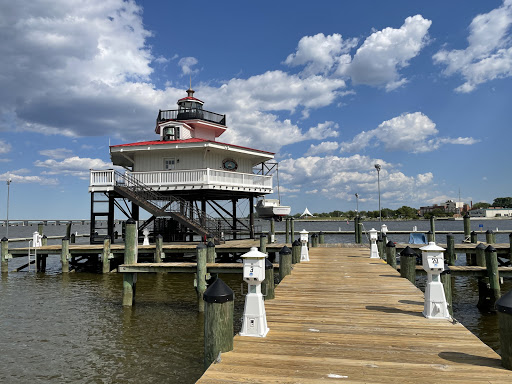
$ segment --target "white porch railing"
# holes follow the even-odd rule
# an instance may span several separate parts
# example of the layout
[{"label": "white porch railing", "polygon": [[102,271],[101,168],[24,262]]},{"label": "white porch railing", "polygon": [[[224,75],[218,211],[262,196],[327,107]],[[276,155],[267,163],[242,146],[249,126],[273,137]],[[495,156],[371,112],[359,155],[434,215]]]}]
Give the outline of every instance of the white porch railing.
[{"label": "white porch railing", "polygon": [[[272,176],[268,176],[209,169],[205,169],[165,171],[137,172],[125,172],[145,185],[159,187],[164,186],[209,185],[272,189]],[[118,184],[119,180],[115,180],[114,170],[90,170],[90,187],[111,186]]]}]

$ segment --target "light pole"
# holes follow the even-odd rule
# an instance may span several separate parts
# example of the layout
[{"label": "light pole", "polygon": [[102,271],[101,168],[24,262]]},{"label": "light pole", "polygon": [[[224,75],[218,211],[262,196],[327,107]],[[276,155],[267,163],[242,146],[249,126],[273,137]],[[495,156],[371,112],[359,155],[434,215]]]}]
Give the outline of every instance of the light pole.
[{"label": "light pole", "polygon": [[378,190],[379,208],[379,222],[383,221],[382,220],[381,213],[381,205],[380,186],[380,175],[381,165],[379,164],[375,164],[374,166],[377,171],[378,175]]},{"label": "light pole", "polygon": [[356,212],[358,216],[359,213],[358,204],[358,200],[359,196],[358,193],[355,193],[356,201]]},{"label": "light pole", "polygon": [[11,177],[10,179],[9,177],[6,182],[8,190],[7,191],[7,201],[6,220],[6,238],[8,238],[9,224],[9,204],[10,188],[10,184],[12,181]]}]

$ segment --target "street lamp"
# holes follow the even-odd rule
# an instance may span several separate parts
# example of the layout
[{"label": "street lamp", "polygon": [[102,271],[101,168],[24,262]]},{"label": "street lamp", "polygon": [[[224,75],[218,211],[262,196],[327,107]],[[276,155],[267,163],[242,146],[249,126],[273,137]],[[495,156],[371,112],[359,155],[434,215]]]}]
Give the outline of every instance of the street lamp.
[{"label": "street lamp", "polygon": [[11,177],[10,179],[9,177],[6,182],[8,190],[7,193],[7,201],[6,220],[6,236],[8,239],[9,223],[9,199],[10,185],[12,181]]},{"label": "street lamp", "polygon": [[379,222],[383,221],[382,220],[381,213],[381,204],[380,187],[380,175],[381,165],[379,164],[374,164],[376,171],[377,169],[378,177],[378,189],[379,207]]},{"label": "street lamp", "polygon": [[359,214],[358,203],[358,199],[359,197],[358,193],[355,193],[356,201],[356,210],[357,214]]}]

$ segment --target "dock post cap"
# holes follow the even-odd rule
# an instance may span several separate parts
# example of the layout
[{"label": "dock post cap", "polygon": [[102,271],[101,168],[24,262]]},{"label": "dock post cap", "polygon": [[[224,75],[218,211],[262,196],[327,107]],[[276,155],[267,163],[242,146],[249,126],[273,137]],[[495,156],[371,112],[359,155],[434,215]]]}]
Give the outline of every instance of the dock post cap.
[{"label": "dock post cap", "polygon": [[1,240],[2,242],[7,241],[8,241],[8,238],[4,236]]},{"label": "dock post cap", "polygon": [[162,234],[159,234],[155,237],[158,239],[163,239],[163,238]]},{"label": "dock post cap", "polygon": [[311,237],[318,237],[318,234],[317,233],[313,233]]},{"label": "dock post cap", "polygon": [[489,245],[485,250],[485,252],[491,253],[492,252],[497,252],[497,250],[491,245]]},{"label": "dock post cap", "polygon": [[263,239],[267,239],[267,235],[265,234],[261,234],[260,237],[260,239],[265,238]]},{"label": "dock post cap", "polygon": [[463,217],[466,218],[470,218],[470,215],[468,211]]},{"label": "dock post cap", "polygon": [[47,237],[44,233],[42,237],[43,238],[47,238]]},{"label": "dock post cap", "polygon": [[401,256],[411,257],[412,256],[418,256],[416,252],[414,252],[414,250],[408,246],[405,247],[400,253]]},{"label": "dock post cap", "polygon": [[489,228],[486,232],[486,234],[493,234],[494,232],[490,229]]},{"label": "dock post cap", "polygon": [[476,234],[476,230],[475,232],[474,230],[469,233],[471,234]]},{"label": "dock post cap", "polygon": [[133,218],[129,218],[126,222],[126,224],[136,224],[136,222]]},{"label": "dock post cap", "polygon": [[110,235],[106,235],[104,238],[104,240],[111,240],[111,239]]},{"label": "dock post cap", "polygon": [[234,294],[230,287],[225,284],[220,278],[217,278],[206,290],[203,295],[203,300],[208,303],[223,303],[235,300],[234,299]]},{"label": "dock post cap", "polygon": [[395,243],[394,242],[390,240],[390,241],[387,242],[386,246],[389,247],[395,247]]},{"label": "dock post cap", "polygon": [[496,303],[496,307],[497,311],[501,313],[512,314],[512,290],[508,292],[499,299],[498,299]]},{"label": "dock post cap", "polygon": [[319,235],[323,235],[324,233],[325,232],[321,231],[320,230]]},{"label": "dock post cap", "polygon": [[61,239],[64,241],[68,241],[71,239],[67,236],[66,236]]},{"label": "dock post cap", "polygon": [[215,244],[211,241],[209,241],[206,246],[209,248],[215,247]]},{"label": "dock post cap", "polygon": [[275,267],[273,265],[267,257],[265,260],[265,270],[272,269]]},{"label": "dock post cap", "polygon": [[283,246],[279,252],[280,255],[287,255],[292,253],[292,252],[285,244],[284,248]]},{"label": "dock post cap", "polygon": [[301,242],[297,239],[293,241],[292,246],[301,246]]},{"label": "dock post cap", "polygon": [[197,245],[196,249],[202,249],[206,248],[206,245],[202,243],[201,243]]},{"label": "dock post cap", "polygon": [[485,250],[486,248],[486,246],[482,243],[480,243],[474,248],[480,250]]},{"label": "dock post cap", "polygon": [[446,264],[444,264],[444,268],[442,272],[441,271],[441,275],[451,274],[451,271],[448,265]]}]

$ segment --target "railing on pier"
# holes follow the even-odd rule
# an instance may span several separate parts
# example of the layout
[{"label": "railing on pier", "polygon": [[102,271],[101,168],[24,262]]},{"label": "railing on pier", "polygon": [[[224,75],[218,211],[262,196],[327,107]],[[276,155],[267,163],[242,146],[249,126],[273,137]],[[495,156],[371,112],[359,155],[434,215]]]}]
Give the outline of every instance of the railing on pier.
[{"label": "railing on pier", "polygon": [[156,120],[157,125],[158,124],[163,121],[174,120],[193,120],[198,119],[219,124],[226,126],[226,115],[223,115],[201,109],[195,108],[183,108],[179,110],[160,110]]},{"label": "railing on pier", "polygon": [[[179,170],[167,171],[129,172],[124,173],[129,177],[147,186],[197,185],[207,185],[234,186],[248,188],[257,188],[272,189],[272,176],[268,176],[236,172],[208,169]],[[122,176],[116,176],[115,170],[91,170],[90,177],[90,186],[112,186],[123,183]]]}]

